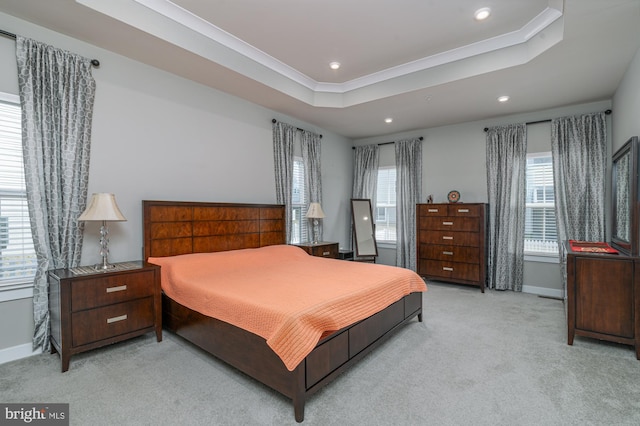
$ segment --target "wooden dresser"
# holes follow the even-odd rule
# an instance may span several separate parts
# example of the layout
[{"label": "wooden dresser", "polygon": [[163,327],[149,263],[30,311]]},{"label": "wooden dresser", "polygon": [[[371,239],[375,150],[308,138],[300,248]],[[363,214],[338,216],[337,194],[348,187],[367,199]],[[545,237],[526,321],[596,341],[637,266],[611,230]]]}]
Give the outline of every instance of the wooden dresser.
[{"label": "wooden dresser", "polygon": [[162,340],[162,324],[160,274],[160,266],[138,261],[118,263],[113,270],[103,271],[85,271],[81,268],[52,270],[48,272],[49,288],[49,304],[51,320],[51,342],[52,352],[56,351],[61,355],[62,372],[67,372],[72,355],[155,331],[158,343]]},{"label": "wooden dresser", "polygon": [[448,203],[450,204],[418,204],[416,217],[417,227],[417,262],[418,274],[428,279],[479,286],[484,293],[486,278],[486,250],[485,246],[486,232],[486,204]]},{"label": "wooden dresser", "polygon": [[570,245],[565,243],[567,254],[567,306],[568,344],[572,345],[576,335],[630,345],[635,348],[636,358],[640,361],[640,258],[620,253],[616,255],[579,252],[572,251]]}]

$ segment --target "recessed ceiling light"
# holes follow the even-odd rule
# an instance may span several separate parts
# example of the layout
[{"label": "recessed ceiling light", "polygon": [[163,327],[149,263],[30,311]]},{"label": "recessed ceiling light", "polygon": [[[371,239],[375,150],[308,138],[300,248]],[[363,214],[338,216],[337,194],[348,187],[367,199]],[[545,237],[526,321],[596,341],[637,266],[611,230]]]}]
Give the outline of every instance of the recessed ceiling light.
[{"label": "recessed ceiling light", "polygon": [[509,101],[510,97],[506,95],[505,95],[497,97],[497,100],[502,103]]},{"label": "recessed ceiling light", "polygon": [[385,123],[391,123],[393,122],[393,118],[388,117],[390,118],[385,118]]},{"label": "recessed ceiling light", "polygon": [[331,62],[329,65],[331,69],[336,70],[340,68],[341,64],[339,62],[333,61],[335,62]]},{"label": "recessed ceiling light", "polygon": [[486,19],[490,16],[491,12],[490,8],[486,7],[484,8],[478,9],[474,14],[475,19],[479,21],[485,20]]}]

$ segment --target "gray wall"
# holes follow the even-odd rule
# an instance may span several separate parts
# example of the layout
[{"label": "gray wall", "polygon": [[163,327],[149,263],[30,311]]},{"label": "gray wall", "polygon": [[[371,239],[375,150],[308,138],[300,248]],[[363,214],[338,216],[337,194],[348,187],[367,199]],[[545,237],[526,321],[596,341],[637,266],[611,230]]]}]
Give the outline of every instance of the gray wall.
[{"label": "gray wall", "polygon": [[613,139],[612,148],[614,153],[618,149],[632,136],[640,136],[640,49],[638,51],[630,64],[613,98]]}]

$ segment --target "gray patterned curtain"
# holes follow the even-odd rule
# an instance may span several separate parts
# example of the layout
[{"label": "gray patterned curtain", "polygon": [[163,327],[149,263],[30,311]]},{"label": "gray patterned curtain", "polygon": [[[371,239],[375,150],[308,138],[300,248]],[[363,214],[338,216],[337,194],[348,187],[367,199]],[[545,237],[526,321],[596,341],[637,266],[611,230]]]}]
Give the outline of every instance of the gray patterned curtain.
[{"label": "gray patterned curtain", "polygon": [[285,123],[275,122],[272,125],[274,152],[275,179],[277,203],[285,205],[286,242],[290,243],[292,216],[292,189],[293,167],[293,147],[297,128]]},{"label": "gray patterned curtain", "polygon": [[80,261],[83,236],[83,225],[76,220],[86,207],[89,170],[90,144],[92,113],[95,94],[95,82],[92,76],[90,60],[36,41],[16,36],[17,49],[18,79],[22,111],[22,132],[26,190],[31,225],[38,266],[35,277],[33,298],[35,330],[33,340],[34,349],[41,348],[44,352],[50,348],[50,322],[48,302],[48,287],[46,271],[50,269],[76,267]]},{"label": "gray patterned curtain", "polygon": [[[321,136],[312,132],[302,131],[301,149],[305,172],[305,187],[308,192],[308,198],[309,202],[319,202],[322,206],[322,190],[321,167]],[[323,241],[323,230],[322,221],[319,221],[318,231],[319,240]]]},{"label": "gray patterned curtain", "polygon": [[605,181],[607,160],[606,153],[606,121],[604,112],[585,115],[553,119],[551,125],[552,131],[551,135],[557,227],[564,286],[564,297],[566,297],[566,256],[562,242],[571,239],[591,241],[605,241],[604,203],[605,199]]},{"label": "gray patterned curtain", "polygon": [[395,145],[396,171],[396,265],[416,271],[416,257],[417,253],[416,244],[416,206],[419,202],[422,189],[422,142],[418,139],[397,141]]},{"label": "gray patterned curtain", "polygon": [[486,137],[486,151],[489,216],[488,243],[488,289],[521,291],[523,283],[524,253],[524,232],[526,192],[525,178],[527,143],[525,123],[489,128]]},{"label": "gray patterned curtain", "polygon": [[352,198],[357,199],[370,199],[373,207],[375,207],[376,203],[377,180],[379,161],[379,146],[377,144],[356,147],[354,151],[354,172],[353,179]]}]

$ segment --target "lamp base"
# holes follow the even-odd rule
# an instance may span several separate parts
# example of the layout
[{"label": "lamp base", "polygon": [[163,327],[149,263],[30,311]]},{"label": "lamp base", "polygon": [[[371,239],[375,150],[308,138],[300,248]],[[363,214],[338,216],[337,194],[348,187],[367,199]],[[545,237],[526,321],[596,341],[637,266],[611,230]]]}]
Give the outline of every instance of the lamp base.
[{"label": "lamp base", "polygon": [[117,266],[116,265],[109,263],[99,263],[94,265],[94,269],[98,271],[110,270],[115,268]]}]

